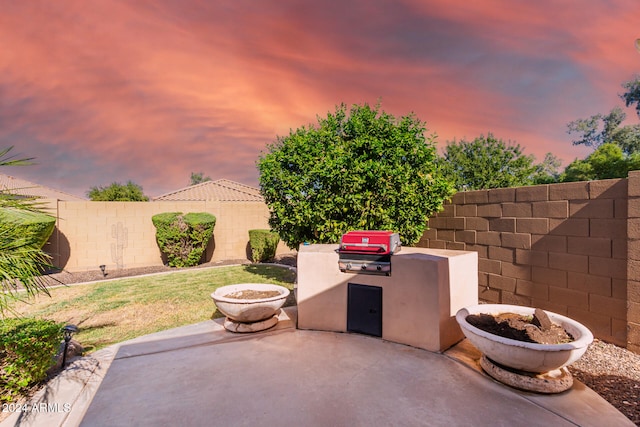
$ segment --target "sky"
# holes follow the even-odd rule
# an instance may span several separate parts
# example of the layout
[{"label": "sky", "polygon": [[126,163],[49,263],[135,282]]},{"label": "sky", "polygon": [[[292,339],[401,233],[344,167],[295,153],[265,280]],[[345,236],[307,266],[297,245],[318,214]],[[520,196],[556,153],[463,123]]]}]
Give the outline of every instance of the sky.
[{"label": "sky", "polygon": [[[454,2],[447,0],[324,0],[316,2],[293,0],[100,0],[26,1],[0,0],[0,148],[15,146],[11,153],[36,159],[36,166],[2,168],[1,172],[83,197],[90,187],[135,181],[151,198],[189,185],[192,171],[258,186],[257,159],[275,139],[334,111],[338,104],[380,104],[383,110],[398,117],[414,113],[436,137],[440,151],[449,140],[472,140],[491,131],[496,138],[519,144],[540,161],[548,151],[567,163],[586,156],[591,149],[572,145],[566,123],[622,106],[622,84],[640,73],[640,57],[633,44],[640,35],[640,3],[636,0],[539,0],[535,1],[473,0]],[[627,108],[628,123],[638,123],[634,110]]]}]

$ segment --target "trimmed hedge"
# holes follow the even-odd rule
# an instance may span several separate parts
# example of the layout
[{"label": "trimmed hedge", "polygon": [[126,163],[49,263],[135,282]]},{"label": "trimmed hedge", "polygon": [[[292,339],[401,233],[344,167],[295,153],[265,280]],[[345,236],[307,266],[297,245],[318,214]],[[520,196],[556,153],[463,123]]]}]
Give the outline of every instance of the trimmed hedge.
[{"label": "trimmed hedge", "polygon": [[0,322],[0,383],[1,401],[6,402],[14,401],[22,395],[32,386],[44,380],[47,375],[47,370],[55,364],[55,356],[62,340],[62,324],[47,320],[28,318],[6,319]]},{"label": "trimmed hedge", "polygon": [[13,223],[21,236],[25,237],[28,243],[38,248],[42,248],[51,235],[54,229],[56,221],[55,217],[43,213],[30,211],[7,208],[0,208],[0,220]]},{"label": "trimmed hedge", "polygon": [[152,221],[156,229],[156,238],[162,253],[166,255],[169,266],[174,267],[187,267],[199,264],[206,249],[208,243],[212,236],[216,220],[215,216],[205,212],[181,214],[183,212],[167,212],[152,216]]},{"label": "trimmed hedge", "polygon": [[280,239],[278,234],[269,230],[263,229],[256,229],[252,230],[249,230],[249,235],[252,257],[253,262],[262,262],[274,258],[276,253],[277,246]]}]

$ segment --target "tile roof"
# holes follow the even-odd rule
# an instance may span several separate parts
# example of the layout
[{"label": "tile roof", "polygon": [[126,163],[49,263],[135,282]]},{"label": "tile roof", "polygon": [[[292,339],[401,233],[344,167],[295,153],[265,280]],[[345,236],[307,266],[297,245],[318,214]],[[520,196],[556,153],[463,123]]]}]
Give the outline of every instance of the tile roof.
[{"label": "tile roof", "polygon": [[258,188],[253,187],[233,181],[225,179],[220,179],[215,181],[208,181],[187,187],[153,198],[154,201],[201,201],[206,200],[229,201],[236,201],[265,202]]},{"label": "tile roof", "polygon": [[71,201],[84,201],[85,199],[70,194],[28,181],[5,174],[0,174],[0,191],[7,191],[14,194],[22,196]]}]

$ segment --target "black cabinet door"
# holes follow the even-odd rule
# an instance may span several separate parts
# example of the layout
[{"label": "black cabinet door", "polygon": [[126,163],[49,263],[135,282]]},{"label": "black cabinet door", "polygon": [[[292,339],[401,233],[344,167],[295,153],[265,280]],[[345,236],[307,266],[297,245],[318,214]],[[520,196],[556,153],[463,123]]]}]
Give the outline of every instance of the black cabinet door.
[{"label": "black cabinet door", "polygon": [[380,337],[382,336],[382,288],[380,287],[348,283],[348,290],[347,321],[347,331],[365,334]]}]

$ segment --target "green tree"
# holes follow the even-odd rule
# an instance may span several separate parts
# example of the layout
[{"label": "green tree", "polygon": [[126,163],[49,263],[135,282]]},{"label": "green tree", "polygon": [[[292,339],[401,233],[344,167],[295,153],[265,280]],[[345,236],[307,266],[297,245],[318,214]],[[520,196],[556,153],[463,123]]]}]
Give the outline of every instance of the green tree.
[{"label": "green tree", "polygon": [[[25,289],[27,298],[40,293],[48,294],[46,282],[41,275],[45,271],[54,268],[51,264],[51,257],[42,250],[39,240],[30,229],[21,226],[13,221],[11,216],[1,212],[5,209],[0,209],[0,289],[0,314],[4,314],[12,301],[24,299],[25,294],[19,292],[20,286]],[[19,197],[7,190],[0,190],[0,208],[7,208],[35,212],[41,212],[41,207],[35,199]],[[0,166],[21,166],[31,164],[32,158],[18,158],[9,154],[13,147],[0,151]]]},{"label": "green tree", "polygon": [[[627,116],[620,107],[614,107],[607,115],[597,114],[586,119],[578,119],[568,124],[568,134],[577,133],[580,137],[573,141],[573,145],[583,145],[592,147],[596,150],[584,159],[577,159],[568,165],[561,177],[561,181],[579,181],[626,177],[629,171],[640,169],[640,124],[622,125]],[[627,107],[636,104],[636,109],[640,117],[640,75],[622,84],[626,92],[619,96],[624,100]]]},{"label": "green tree", "polygon": [[625,105],[628,107],[634,104],[636,105],[636,111],[639,117],[640,115],[640,75],[637,75],[631,80],[622,84],[622,87],[626,89],[625,93],[620,96],[625,101]]},{"label": "green tree", "polygon": [[559,181],[561,176],[560,167],[562,162],[558,157],[551,153],[546,153],[544,160],[539,164],[536,165],[536,170],[533,176],[533,184],[544,184],[555,183]]},{"label": "green tree", "polygon": [[425,137],[425,125],[411,114],[398,119],[380,110],[380,106],[355,105],[348,111],[343,103],[325,118],[318,117],[317,125],[303,126],[283,137],[279,137],[258,160],[261,191],[271,211],[269,222],[272,228],[290,248],[296,248],[301,242],[336,243],[344,232],[356,229],[384,229],[398,231],[405,245],[416,243],[423,234],[428,216],[441,208],[443,201],[453,193],[452,186],[442,176],[436,163],[437,157],[433,136]]},{"label": "green tree", "polygon": [[[619,107],[614,107],[607,115],[601,114],[597,114],[585,119],[579,119],[571,122],[567,125],[569,134],[578,134],[578,138],[573,141],[573,145],[583,145],[591,147],[595,149],[606,143],[613,143],[619,146],[625,154],[631,154],[640,151],[640,125],[636,124],[623,126],[622,124],[626,118],[626,113]],[[640,117],[640,74],[633,79],[621,85],[626,91],[620,96],[627,107],[631,106],[635,104],[638,115]]]},{"label": "green tree", "polygon": [[627,155],[640,150],[640,124],[622,126],[622,122],[626,119],[626,115],[620,107],[614,107],[608,115],[597,114],[586,119],[579,119],[571,122],[567,125],[569,134],[575,133],[579,134],[579,138],[573,141],[573,145],[584,145],[595,149],[606,143],[613,143],[619,146]]},{"label": "green tree", "polygon": [[586,160],[576,159],[566,167],[566,168],[560,179],[562,182],[566,182],[587,181],[595,179],[595,175],[592,168],[591,164]]},{"label": "green tree", "polygon": [[204,172],[199,172],[197,173],[191,172],[190,183],[190,185],[194,185],[209,181],[212,179],[208,176],[204,176]]},{"label": "green tree", "polygon": [[141,185],[136,184],[129,180],[125,185],[115,182],[108,186],[97,186],[91,187],[87,194],[91,201],[147,201],[150,199],[144,194]]},{"label": "green tree", "polygon": [[481,136],[470,142],[463,140],[459,142],[455,141],[448,143],[440,160],[445,175],[454,185],[457,190],[472,190],[533,185],[536,172],[542,173],[534,163],[534,156],[524,154],[520,145],[508,144],[489,133],[487,137]]},{"label": "green tree", "polygon": [[561,180],[566,182],[596,180],[600,179],[621,178],[627,177],[630,170],[636,170],[640,169],[640,153],[627,154],[623,152],[622,148],[616,144],[612,143],[605,143],[600,146],[584,160],[577,159],[567,166]]}]

